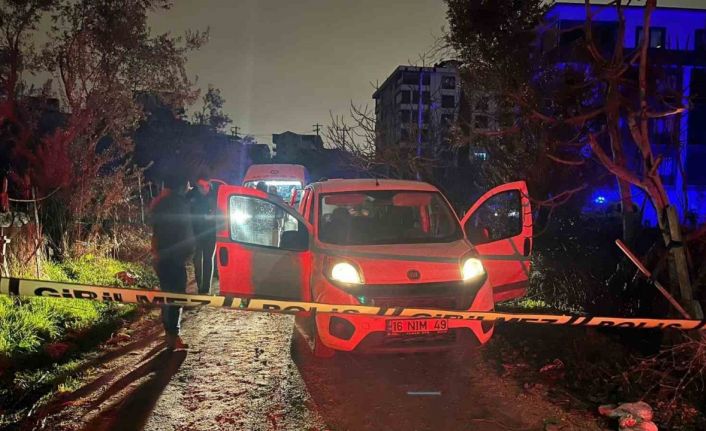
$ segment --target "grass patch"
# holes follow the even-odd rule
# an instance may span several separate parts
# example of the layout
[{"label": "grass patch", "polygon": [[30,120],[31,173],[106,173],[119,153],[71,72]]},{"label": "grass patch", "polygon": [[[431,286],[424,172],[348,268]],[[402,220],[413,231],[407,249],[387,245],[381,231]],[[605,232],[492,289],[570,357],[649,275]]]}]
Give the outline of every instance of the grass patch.
[{"label": "grass patch", "polygon": [[[15,363],[30,355],[42,353],[42,349],[46,344],[64,339],[67,335],[84,332],[95,326],[119,319],[134,311],[135,306],[82,300],[51,298],[12,298],[4,296],[0,298],[0,363]],[[158,284],[156,277],[151,269],[143,265],[118,261],[113,259],[96,257],[89,254],[77,259],[71,259],[61,263],[47,263],[43,266],[44,278],[52,281],[73,282],[87,284],[123,286],[122,282],[116,278],[116,273],[127,271],[139,276],[135,287],[152,288]]]},{"label": "grass patch", "polygon": [[[0,413],[0,428],[19,419],[28,407],[48,397],[54,392],[73,391],[80,383],[81,367],[86,361],[86,352],[107,338],[127,318],[137,310],[136,305],[60,298],[16,298],[0,295]],[[53,281],[128,287],[116,277],[117,273],[124,271],[135,274],[137,282],[131,287],[142,288],[153,288],[158,286],[158,281],[152,269],[144,265],[95,256],[90,254],[74,259],[69,259],[63,262],[46,262],[42,267],[42,279]],[[25,271],[14,271],[13,275],[25,278],[37,278],[32,268]]]}]

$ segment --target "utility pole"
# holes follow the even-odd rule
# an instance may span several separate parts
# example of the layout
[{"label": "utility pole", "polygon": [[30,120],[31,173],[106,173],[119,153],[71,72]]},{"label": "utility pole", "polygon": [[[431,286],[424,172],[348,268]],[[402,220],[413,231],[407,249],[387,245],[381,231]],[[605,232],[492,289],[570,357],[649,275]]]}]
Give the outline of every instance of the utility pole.
[{"label": "utility pole", "polygon": [[347,133],[350,129],[345,125],[344,126],[340,128],[341,132],[342,142],[342,150],[345,151],[346,151],[346,139]]},{"label": "utility pole", "polygon": [[[419,74],[418,100],[417,109],[418,118],[417,119],[417,153],[418,163],[422,156],[422,141],[423,119],[423,77],[424,73],[422,67],[420,67]],[[421,180],[421,173],[418,168],[416,174],[417,180]]]},{"label": "utility pole", "polygon": [[313,131],[315,132],[318,137],[320,133],[320,128],[322,125],[318,123],[317,123],[312,126],[313,127]]}]

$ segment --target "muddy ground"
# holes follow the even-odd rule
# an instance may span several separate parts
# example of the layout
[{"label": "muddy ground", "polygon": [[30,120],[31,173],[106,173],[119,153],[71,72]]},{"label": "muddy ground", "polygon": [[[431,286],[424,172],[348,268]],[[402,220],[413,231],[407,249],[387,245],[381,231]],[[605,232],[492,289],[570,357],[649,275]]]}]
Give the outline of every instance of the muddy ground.
[{"label": "muddy ground", "polygon": [[546,394],[533,391],[510,377],[502,377],[497,370],[501,368],[479,350],[451,353],[368,356],[343,353],[328,361],[313,358],[305,341],[293,331],[292,316],[213,309],[186,312],[182,336],[191,345],[188,351],[168,352],[164,347],[157,312],[147,314],[107,343],[101,358],[84,371],[84,383],[77,391],[63,394],[33,414],[19,429],[69,431],[133,430],[162,431],[211,430],[467,430],[600,430],[599,419],[587,410],[567,410]]}]

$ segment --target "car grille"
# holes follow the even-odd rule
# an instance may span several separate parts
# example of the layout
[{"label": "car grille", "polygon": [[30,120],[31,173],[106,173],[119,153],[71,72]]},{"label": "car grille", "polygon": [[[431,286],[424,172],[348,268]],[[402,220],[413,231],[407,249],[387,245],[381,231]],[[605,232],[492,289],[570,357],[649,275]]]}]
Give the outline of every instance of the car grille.
[{"label": "car grille", "polygon": [[371,300],[371,305],[381,307],[386,307],[390,308],[395,307],[418,308],[431,308],[453,310],[467,309],[471,305],[465,306],[467,301],[464,301],[459,297],[435,297],[413,298],[403,298],[373,297]]},{"label": "car grille", "polygon": [[469,309],[478,291],[483,284],[485,280],[479,280],[474,283],[453,282],[441,283],[428,283],[389,285],[365,285],[362,292],[367,302],[374,306],[384,307],[433,308],[451,310],[465,310]]}]

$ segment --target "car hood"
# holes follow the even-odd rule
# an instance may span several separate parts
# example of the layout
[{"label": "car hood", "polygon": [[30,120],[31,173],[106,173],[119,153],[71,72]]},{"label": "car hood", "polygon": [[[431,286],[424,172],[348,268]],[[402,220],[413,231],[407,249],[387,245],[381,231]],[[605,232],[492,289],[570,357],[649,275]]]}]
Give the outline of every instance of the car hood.
[{"label": "car hood", "polygon": [[333,258],[338,258],[350,261],[358,265],[362,272],[366,284],[396,284],[441,282],[448,281],[457,281],[461,280],[460,269],[460,262],[462,257],[472,250],[472,246],[465,240],[460,240],[449,243],[414,244],[405,244],[352,246],[326,245],[320,248],[323,253]]}]

